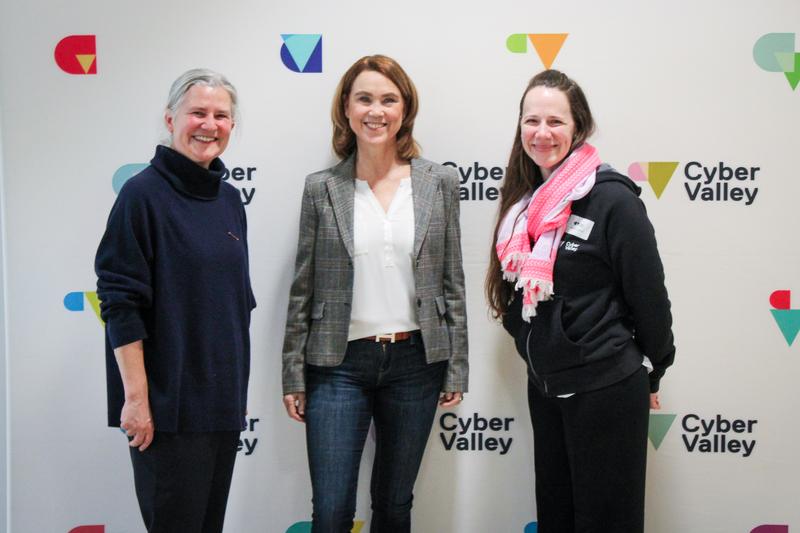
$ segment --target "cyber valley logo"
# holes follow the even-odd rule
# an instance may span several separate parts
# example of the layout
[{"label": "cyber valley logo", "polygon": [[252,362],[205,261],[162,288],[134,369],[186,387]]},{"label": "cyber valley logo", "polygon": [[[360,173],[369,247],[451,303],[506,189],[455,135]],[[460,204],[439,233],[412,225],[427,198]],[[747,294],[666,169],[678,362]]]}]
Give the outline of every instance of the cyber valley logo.
[{"label": "cyber valley logo", "polygon": [[[222,177],[222,181],[227,181],[236,187],[240,191],[243,205],[247,206],[253,201],[256,191],[254,181],[256,177],[257,167],[253,166],[237,167],[226,168],[226,172]],[[117,195],[122,187],[128,180],[149,166],[147,163],[130,163],[121,166],[117,169],[112,177],[112,188]]]},{"label": "cyber valley logo", "polygon": [[54,52],[55,61],[59,68],[68,74],[77,75],[97,75],[97,67],[96,35],[72,35],[63,38],[56,46]]},{"label": "cyber valley logo", "polygon": [[787,290],[776,290],[770,295],[769,300],[772,307],[771,312],[775,321],[789,346],[791,346],[800,331],[800,309],[791,309],[791,291]]},{"label": "cyber valley logo", "polygon": [[301,73],[322,73],[322,34],[281,34],[284,43],[281,47],[280,52],[281,59],[284,65],[291,71]]},{"label": "cyber valley logo", "polygon": [[[312,522],[308,521],[298,522],[289,527],[286,531],[286,533],[311,533],[312,529]],[[360,533],[365,523],[363,520],[354,520],[354,524],[352,530],[351,528],[351,533]]]},{"label": "cyber valley logo", "polygon": [[[721,161],[712,165],[707,165],[697,161],[691,161],[683,166],[684,188],[689,201],[714,202],[740,202],[749,207],[755,200],[759,190],[755,183],[761,168],[756,166],[733,166]],[[648,183],[659,200],[671,180],[680,163],[676,161],[649,161],[632,163],[627,170],[631,180]]]},{"label": "cyber valley logo", "polygon": [[[680,426],[682,431],[681,440],[688,453],[717,454],[734,454],[746,458],[752,455],[757,442],[754,432],[758,419],[734,419],[730,420],[720,414],[716,414],[712,417],[706,417],[693,413],[682,416]],[[666,437],[678,415],[674,414],[662,414],[650,413],[648,437],[656,450],[662,445]]]},{"label": "cyber valley logo", "polygon": [[448,412],[441,415],[439,419],[439,426],[441,430],[439,434],[442,445],[446,451],[468,451],[475,452],[482,451],[493,452],[503,455],[508,453],[513,441],[510,427],[514,421],[514,417],[497,417],[485,418],[476,413],[467,418],[458,417],[454,412]]},{"label": "cyber valley logo", "polygon": [[506,47],[510,52],[522,54],[527,52],[527,45],[529,41],[532,44],[545,68],[550,69],[568,35],[567,33],[559,34],[526,34],[522,33],[509,35],[506,40]]},{"label": "cyber valley logo", "polygon": [[69,311],[76,312],[80,312],[84,311],[86,307],[87,302],[91,308],[102,325],[103,323],[100,313],[100,307],[99,300],[95,291],[77,291],[68,293],[63,297],[63,306]]},{"label": "cyber valley logo", "polygon": [[753,57],[757,65],[762,69],[768,72],[783,72],[791,88],[795,90],[800,82],[800,53],[796,52],[794,47],[795,33],[770,33],[764,35],[757,40],[753,48]]}]

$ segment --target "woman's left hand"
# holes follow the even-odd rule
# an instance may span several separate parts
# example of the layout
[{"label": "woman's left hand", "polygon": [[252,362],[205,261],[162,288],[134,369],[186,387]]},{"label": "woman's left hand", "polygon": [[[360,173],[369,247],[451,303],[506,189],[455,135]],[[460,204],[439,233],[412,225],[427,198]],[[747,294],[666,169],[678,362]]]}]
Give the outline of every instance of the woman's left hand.
[{"label": "woman's left hand", "polygon": [[655,393],[651,393],[650,396],[650,409],[656,410],[660,410],[661,406],[659,398],[659,394],[657,392]]},{"label": "woman's left hand", "polygon": [[439,401],[440,407],[453,407],[458,405],[463,399],[463,392],[443,392],[440,397]]}]

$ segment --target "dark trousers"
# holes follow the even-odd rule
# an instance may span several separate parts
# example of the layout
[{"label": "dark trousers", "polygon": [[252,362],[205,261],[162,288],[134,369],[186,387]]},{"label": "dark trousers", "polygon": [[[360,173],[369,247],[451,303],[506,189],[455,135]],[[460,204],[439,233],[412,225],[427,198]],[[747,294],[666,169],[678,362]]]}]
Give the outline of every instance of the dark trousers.
[{"label": "dark trousers", "polygon": [[176,433],[156,432],[152,444],[143,453],[134,447],[130,449],[137,497],[144,522],[149,533],[218,533],[222,531],[226,506],[238,445],[239,431]]},{"label": "dark trousers", "polygon": [[427,364],[420,337],[416,335],[411,339],[393,344],[383,344],[372,341],[350,341],[343,363],[334,367],[308,366],[306,370],[306,430],[313,499],[312,532],[317,533],[349,533],[352,527],[356,504],[358,472],[366,437],[372,420],[375,427],[376,447],[371,479],[372,519],[370,532],[375,533],[401,533],[410,531],[410,511],[412,506],[413,488],[431,428],[447,362]]},{"label": "dark trousers", "polygon": [[576,394],[568,398],[544,398],[532,383],[528,384],[529,405],[534,433],[536,496],[539,533],[642,533],[644,525],[645,481],[649,403],[649,384],[646,371],[643,367],[626,379],[600,390]]}]

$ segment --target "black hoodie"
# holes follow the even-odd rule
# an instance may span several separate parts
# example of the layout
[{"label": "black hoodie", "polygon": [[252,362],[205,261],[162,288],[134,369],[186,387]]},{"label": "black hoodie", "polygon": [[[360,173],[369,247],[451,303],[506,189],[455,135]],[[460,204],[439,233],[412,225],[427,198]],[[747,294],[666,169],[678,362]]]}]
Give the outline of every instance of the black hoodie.
[{"label": "black hoodie", "polygon": [[658,252],[654,232],[643,203],[638,197],[641,189],[627,178],[605,164],[598,168],[595,185],[587,196],[574,202],[566,233],[561,241],[555,264],[553,300],[538,303],[535,317],[528,323],[521,319],[521,293],[517,292],[508,312],[503,316],[503,325],[515,338],[517,349],[528,364],[530,378],[543,394],[551,396],[595,390],[622,380],[640,368],[645,354],[656,369],[650,373],[651,392],[655,392],[667,367],[673,363],[675,350],[671,328],[672,320],[662,265]]}]

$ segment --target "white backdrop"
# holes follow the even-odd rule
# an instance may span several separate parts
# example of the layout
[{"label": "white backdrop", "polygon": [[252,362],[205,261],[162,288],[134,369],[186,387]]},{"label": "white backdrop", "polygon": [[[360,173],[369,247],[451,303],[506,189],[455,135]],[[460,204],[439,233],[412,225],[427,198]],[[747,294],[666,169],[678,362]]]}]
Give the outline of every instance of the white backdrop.
[{"label": "white backdrop", "polygon": [[[141,530],[125,438],[106,426],[102,328],[90,305],[95,283],[92,261],[115,193],[111,179],[123,165],[147,163],[164,132],[160,120],[170,82],[187,68],[205,66],[224,72],[240,89],[243,117],[224,159],[228,167],[255,168],[237,186],[247,189],[253,283],[259,305],[253,316],[249,415],[255,419],[236,466],[225,532],[306,532],[311,510],[303,428],[286,417],[281,403],[280,354],[304,175],[331,164],[329,104],[340,75],[359,56],[380,52],[395,57],[414,79],[422,100],[415,134],[427,158],[460,166],[467,186],[499,186],[487,169],[505,166],[514,132],[518,102],[527,80],[544,66],[529,39],[526,53],[511,53],[506,42],[511,34],[568,34],[552,63],[583,86],[600,127],[593,140],[604,160],[623,171],[649,168],[651,181],[667,181],[647,162],[673,162],[675,170],[659,198],[645,181],[642,195],[656,229],[673,307],[678,358],[662,382],[662,411],[652,417],[646,516],[648,532],[784,533],[800,527],[798,388],[800,341],[789,341],[800,320],[776,291],[800,291],[797,153],[800,96],[783,73],[763,70],[754,59],[754,45],[766,33],[800,33],[800,3],[794,0],[739,3],[712,1],[657,3],[617,0],[599,3],[502,0],[474,5],[456,1],[390,3],[148,0],[122,2],[10,0],[0,6],[2,144],[7,341],[8,530],[15,532],[123,533]],[[463,419],[512,418],[502,430],[458,437],[503,439],[508,452],[450,448],[454,418],[437,418],[415,492],[414,532],[534,532],[532,437],[525,396],[525,370],[504,330],[488,319],[482,288],[497,201],[468,199],[462,202],[462,227],[469,316],[471,392],[454,414]],[[282,34],[320,34],[322,72],[293,73],[281,60]],[[67,40],[59,50],[69,59],[81,55],[89,74],[68,74],[53,58],[59,41],[74,34],[96,36],[93,50]],[[800,55],[782,48],[760,50],[787,71],[798,70]],[[362,468],[357,520],[369,522],[368,468]],[[720,180],[720,168],[758,167],[753,180]],[[742,201],[716,199],[716,187],[742,187]]]}]

